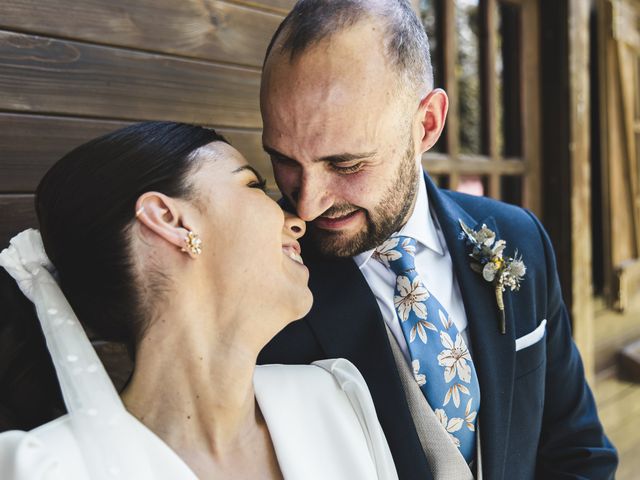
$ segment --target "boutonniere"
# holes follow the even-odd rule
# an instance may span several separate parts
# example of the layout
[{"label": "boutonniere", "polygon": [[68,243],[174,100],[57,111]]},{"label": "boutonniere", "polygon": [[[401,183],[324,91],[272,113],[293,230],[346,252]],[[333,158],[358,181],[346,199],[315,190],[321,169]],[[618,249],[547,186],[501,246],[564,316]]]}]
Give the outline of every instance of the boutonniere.
[{"label": "boutonniere", "polygon": [[461,237],[471,249],[470,256],[472,260],[470,266],[476,272],[482,275],[485,280],[493,285],[500,316],[499,330],[501,334],[506,334],[506,325],[504,301],[503,295],[507,288],[513,291],[518,291],[522,280],[526,272],[526,266],[516,251],[513,257],[504,257],[504,251],[507,243],[503,240],[497,240],[495,233],[483,224],[480,230],[475,231],[468,227],[463,221],[459,220],[462,230]]}]

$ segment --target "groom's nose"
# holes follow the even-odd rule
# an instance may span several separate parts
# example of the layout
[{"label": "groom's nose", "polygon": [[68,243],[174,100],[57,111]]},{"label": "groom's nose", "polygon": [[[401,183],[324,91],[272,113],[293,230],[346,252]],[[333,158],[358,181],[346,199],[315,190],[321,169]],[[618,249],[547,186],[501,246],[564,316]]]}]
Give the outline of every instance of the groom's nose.
[{"label": "groom's nose", "polygon": [[292,237],[296,240],[300,238],[305,234],[306,230],[306,223],[297,216],[292,213],[284,211],[285,219],[284,228],[288,235]]},{"label": "groom's nose", "polygon": [[315,219],[333,205],[333,196],[330,190],[330,179],[326,176],[321,174],[310,172],[303,172],[300,178],[298,188],[292,193],[292,197],[295,203],[298,216],[307,223]]}]

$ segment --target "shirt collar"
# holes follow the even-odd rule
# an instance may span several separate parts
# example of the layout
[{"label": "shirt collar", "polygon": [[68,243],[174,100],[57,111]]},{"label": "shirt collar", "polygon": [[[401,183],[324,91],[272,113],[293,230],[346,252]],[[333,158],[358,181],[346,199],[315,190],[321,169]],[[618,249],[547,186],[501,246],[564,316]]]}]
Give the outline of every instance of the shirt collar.
[{"label": "shirt collar", "polygon": [[[422,246],[428,248],[441,256],[444,255],[444,250],[441,244],[438,234],[438,228],[431,212],[425,183],[423,179],[425,174],[420,167],[420,173],[416,203],[412,213],[405,225],[400,230],[397,234],[417,239],[419,248]],[[371,257],[375,249],[370,250],[354,256],[353,258],[359,268],[363,268],[367,263]]]}]

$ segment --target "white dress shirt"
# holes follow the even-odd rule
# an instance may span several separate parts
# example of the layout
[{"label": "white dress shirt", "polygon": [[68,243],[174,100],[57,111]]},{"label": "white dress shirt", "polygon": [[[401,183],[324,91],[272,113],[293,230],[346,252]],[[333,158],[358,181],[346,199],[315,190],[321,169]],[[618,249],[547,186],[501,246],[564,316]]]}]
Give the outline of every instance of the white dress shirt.
[{"label": "white dress shirt", "polygon": [[[458,283],[453,270],[452,261],[441,229],[430,207],[422,170],[420,168],[420,179],[416,203],[410,218],[398,234],[417,239],[415,262],[416,269],[427,288],[438,300],[447,311],[469,347],[469,341],[467,329],[467,319]],[[406,341],[393,302],[396,274],[372,256],[374,249],[352,257],[364,276],[376,299],[383,318],[398,342],[409,364],[411,360]]]}]

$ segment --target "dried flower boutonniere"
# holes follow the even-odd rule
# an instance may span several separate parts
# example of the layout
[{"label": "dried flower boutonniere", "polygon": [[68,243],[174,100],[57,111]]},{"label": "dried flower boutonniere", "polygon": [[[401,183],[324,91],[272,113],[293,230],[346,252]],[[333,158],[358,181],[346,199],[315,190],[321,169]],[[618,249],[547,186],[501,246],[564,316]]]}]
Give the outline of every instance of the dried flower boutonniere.
[{"label": "dried flower boutonniere", "polygon": [[514,257],[503,257],[506,244],[504,240],[496,240],[496,234],[485,225],[478,231],[471,230],[461,219],[460,221],[463,232],[461,236],[472,249],[469,255],[472,259],[471,268],[476,272],[481,274],[486,281],[493,284],[500,315],[499,329],[501,334],[506,334],[506,324],[503,294],[508,287],[511,291],[518,291],[522,280],[526,272],[526,266],[516,250]]}]

